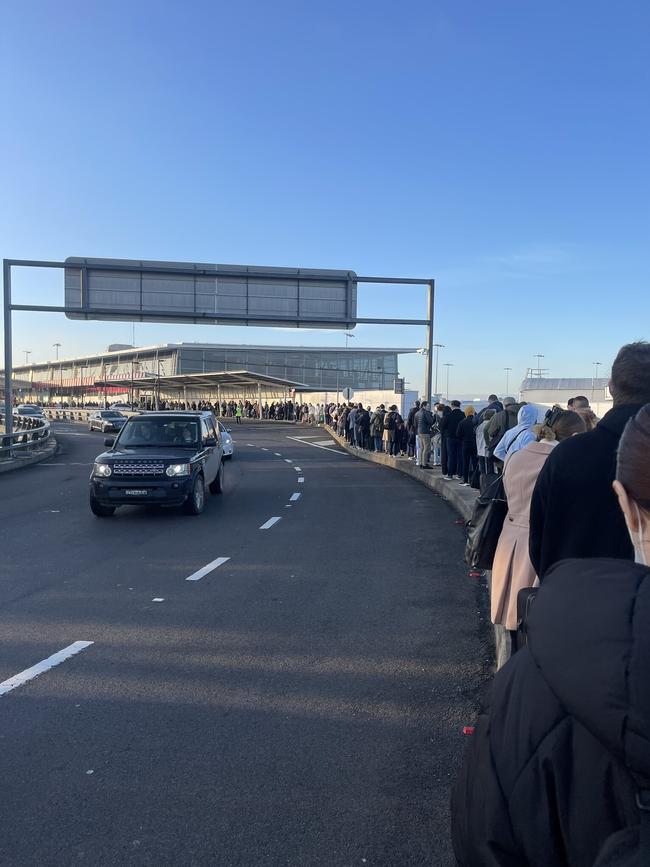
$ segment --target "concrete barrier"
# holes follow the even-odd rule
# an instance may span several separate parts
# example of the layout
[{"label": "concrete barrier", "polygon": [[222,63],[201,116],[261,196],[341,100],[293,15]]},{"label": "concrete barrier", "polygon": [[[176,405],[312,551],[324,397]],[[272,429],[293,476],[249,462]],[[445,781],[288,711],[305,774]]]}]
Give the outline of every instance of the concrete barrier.
[{"label": "concrete barrier", "polygon": [[23,454],[17,454],[9,460],[0,462],[0,474],[8,472],[24,467],[41,462],[50,458],[56,453],[58,446],[55,438],[51,436],[47,439],[45,446],[37,451],[30,451]]}]

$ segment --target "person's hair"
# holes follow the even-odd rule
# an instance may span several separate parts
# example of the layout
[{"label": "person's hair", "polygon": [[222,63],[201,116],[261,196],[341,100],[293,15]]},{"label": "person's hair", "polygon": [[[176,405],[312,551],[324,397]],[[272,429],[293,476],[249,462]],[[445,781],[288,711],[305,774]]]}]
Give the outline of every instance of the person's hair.
[{"label": "person's hair", "polygon": [[560,442],[578,433],[584,433],[587,429],[584,419],[577,412],[570,410],[559,410],[554,412],[553,416],[543,423],[540,430],[539,435],[540,440],[556,441]]},{"label": "person's hair", "polygon": [[395,405],[391,405],[390,407],[390,411],[397,411],[397,406]]},{"label": "person's hair", "polygon": [[483,415],[483,420],[486,421],[490,420],[496,413],[496,409],[492,408],[493,409],[486,409]]},{"label": "person's hair", "polygon": [[622,485],[630,497],[645,511],[650,511],[650,462],[648,458],[650,451],[650,403],[646,403],[635,416],[629,420],[620,439],[617,457],[616,478]]},{"label": "person's hair", "polygon": [[472,416],[475,414],[475,410],[474,406],[470,405],[465,408],[465,416],[468,417]]},{"label": "person's hair", "polygon": [[574,404],[575,398],[569,398],[567,402],[567,407],[572,408],[573,408]]},{"label": "person's hair", "polygon": [[613,397],[614,405],[633,404],[645,404],[650,402],[650,343],[643,340],[625,345],[620,349],[612,366],[610,389]]},{"label": "person's hair", "polygon": [[451,402],[451,406],[455,408],[460,408],[460,402],[457,400],[452,400]]},{"label": "person's hair", "polygon": [[488,398],[489,402],[493,402],[498,400],[498,396],[494,394],[490,394]]},{"label": "person's hair", "polygon": [[574,411],[579,414],[584,421],[588,431],[593,430],[596,426],[598,422],[598,418],[589,406],[585,408],[574,408]]},{"label": "person's hair", "polygon": [[383,403],[379,405],[379,408],[383,410],[385,409],[385,405]]},{"label": "person's hair", "polygon": [[580,395],[573,398],[572,406],[574,410],[581,409],[588,409],[590,406],[589,400],[586,396]]},{"label": "person's hair", "polygon": [[417,402],[421,408],[428,406],[428,401],[426,400],[424,400],[420,402]]}]

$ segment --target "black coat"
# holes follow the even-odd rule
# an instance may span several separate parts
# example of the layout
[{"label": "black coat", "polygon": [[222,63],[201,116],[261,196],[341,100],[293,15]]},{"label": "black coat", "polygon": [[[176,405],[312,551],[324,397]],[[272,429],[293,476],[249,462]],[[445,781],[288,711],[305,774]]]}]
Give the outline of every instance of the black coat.
[{"label": "black coat", "polygon": [[471,416],[465,418],[459,423],[456,434],[457,438],[462,442],[464,448],[470,451],[477,452],[476,439],[476,429],[474,423],[474,418]]},{"label": "black coat", "polygon": [[637,413],[641,406],[624,405],[610,410],[592,431],[569,438],[558,445],[551,453],[540,472],[532,497],[530,515],[530,557],[537,574],[542,578],[553,563],[567,558],[606,557],[633,559],[633,548],[612,485],[615,475],[617,449],[620,438],[628,420]]},{"label": "black coat", "polygon": [[464,420],[465,416],[463,412],[458,408],[454,408],[451,412],[445,414],[440,424],[440,431],[443,437],[450,438],[455,438],[457,434],[457,429],[460,423]]},{"label": "black coat", "polygon": [[549,572],[530,613],[528,646],[516,654],[494,679],[490,707],[483,712],[468,746],[465,765],[455,785],[452,800],[452,836],[458,864],[467,867],[591,867],[608,836],[640,822],[635,789],[650,787],[650,568],[619,560],[563,561]]}]

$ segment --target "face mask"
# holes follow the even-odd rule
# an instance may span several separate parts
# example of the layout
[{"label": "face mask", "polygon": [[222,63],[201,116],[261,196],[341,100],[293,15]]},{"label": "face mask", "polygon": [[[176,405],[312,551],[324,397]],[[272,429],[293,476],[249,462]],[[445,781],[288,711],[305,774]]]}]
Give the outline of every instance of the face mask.
[{"label": "face mask", "polygon": [[638,535],[638,548],[635,547],[635,562],[647,566],[648,564],[645,548],[644,531],[644,522],[639,505],[635,502],[634,504],[636,509],[639,528]]}]

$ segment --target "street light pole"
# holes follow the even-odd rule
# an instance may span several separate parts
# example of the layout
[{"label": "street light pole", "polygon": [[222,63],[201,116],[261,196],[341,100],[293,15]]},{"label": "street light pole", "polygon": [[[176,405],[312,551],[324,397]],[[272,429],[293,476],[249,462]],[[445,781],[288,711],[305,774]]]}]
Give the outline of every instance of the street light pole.
[{"label": "street light pole", "polygon": [[545,356],[542,354],[535,354],[534,357],[538,359],[538,368],[537,372],[538,374],[538,378],[541,378],[541,361]]},{"label": "street light pole", "polygon": [[594,399],[595,381],[598,377],[598,369],[600,365],[601,367],[601,362],[594,361],[593,364],[594,368],[594,372],[592,376],[592,396],[591,394],[592,402]]},{"label": "street light pole", "polygon": [[32,351],[27,350],[23,350],[23,351],[25,355],[25,364],[28,365],[29,363],[29,355],[33,354],[32,353]]},{"label": "street light pole", "polygon": [[455,365],[451,363],[446,363],[443,365],[447,368],[446,389],[446,399],[449,400],[449,386],[450,368]]},{"label": "street light pole", "polygon": [[62,344],[57,342],[53,344],[54,349],[55,347],[56,355],[56,359],[58,362],[59,358],[59,349],[62,345]]},{"label": "street light pole", "polygon": [[503,367],[506,372],[506,386],[505,395],[508,396],[509,388],[509,372],[513,369],[510,367]]}]

